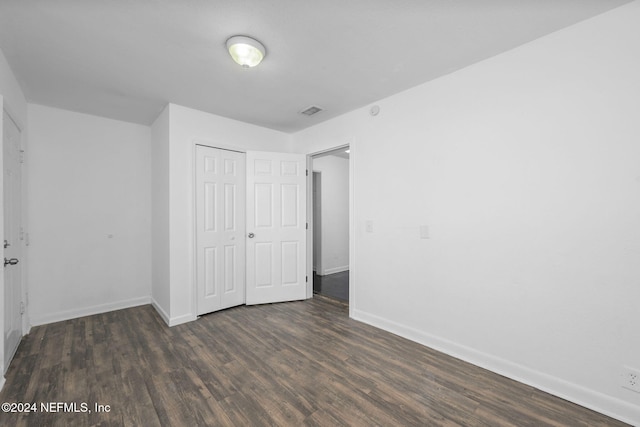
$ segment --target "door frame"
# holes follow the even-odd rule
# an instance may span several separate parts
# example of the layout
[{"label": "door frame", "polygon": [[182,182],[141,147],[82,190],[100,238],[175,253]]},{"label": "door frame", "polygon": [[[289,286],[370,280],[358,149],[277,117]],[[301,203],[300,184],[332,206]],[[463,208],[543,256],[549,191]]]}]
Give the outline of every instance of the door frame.
[{"label": "door frame", "polygon": [[[314,237],[313,242],[313,251],[311,259],[313,263],[312,267],[312,271],[322,270],[321,258],[315,251],[322,251],[322,241],[316,242],[315,236],[321,235],[322,229],[321,224],[322,218],[318,221],[315,215],[321,213],[321,198],[316,197],[322,194],[322,172],[317,172],[310,168],[309,176],[311,179],[311,186],[313,190],[313,194],[311,196],[313,199],[311,204],[314,211],[310,215],[310,222],[311,232]],[[318,225],[320,226],[318,230]]]},{"label": "door frame", "polygon": [[307,298],[313,298],[313,251],[314,247],[313,238],[313,197],[309,197],[309,194],[313,194],[313,185],[312,181],[313,167],[313,158],[330,152],[348,148],[350,150],[349,157],[349,273],[349,317],[353,318],[355,308],[357,279],[355,257],[355,237],[354,216],[355,184],[354,180],[355,160],[355,142],[353,139],[348,142],[343,144],[320,150],[307,154],[307,168],[309,172],[307,179],[307,215],[309,226],[307,233],[307,274],[310,279],[307,284]]}]

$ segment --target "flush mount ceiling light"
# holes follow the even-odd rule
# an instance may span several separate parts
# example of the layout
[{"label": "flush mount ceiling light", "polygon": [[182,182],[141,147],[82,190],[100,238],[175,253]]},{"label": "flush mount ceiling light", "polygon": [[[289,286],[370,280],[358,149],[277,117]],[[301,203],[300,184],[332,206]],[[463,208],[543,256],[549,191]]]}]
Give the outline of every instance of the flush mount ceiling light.
[{"label": "flush mount ceiling light", "polygon": [[255,67],[261,62],[265,55],[266,51],[264,46],[258,41],[249,37],[237,35],[230,38],[225,42],[229,53],[235,62],[246,68]]}]

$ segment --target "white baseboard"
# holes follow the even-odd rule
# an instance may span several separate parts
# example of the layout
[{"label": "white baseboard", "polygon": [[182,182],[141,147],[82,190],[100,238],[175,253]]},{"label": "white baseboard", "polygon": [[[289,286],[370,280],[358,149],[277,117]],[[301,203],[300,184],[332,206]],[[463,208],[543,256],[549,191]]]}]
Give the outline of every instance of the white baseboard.
[{"label": "white baseboard", "polygon": [[533,387],[629,424],[640,426],[640,407],[619,399],[604,394],[566,381],[512,362],[450,341],[360,310],[353,309],[353,319],[363,322],[439,351],[441,352]]},{"label": "white baseboard", "polygon": [[152,306],[164,321],[168,326],[170,322],[170,321],[168,313],[159,305],[155,299],[151,298],[151,302]]},{"label": "white baseboard", "polygon": [[166,312],[150,297],[141,297],[132,299],[71,310],[41,315],[35,314],[31,314],[31,325],[36,326],[83,317],[142,305],[151,304],[156,310],[168,326],[174,326],[196,320],[197,316],[190,314],[170,318]]},{"label": "white baseboard", "polygon": [[53,313],[43,314],[31,314],[31,322],[32,326],[36,326],[88,316],[143,305],[150,304],[151,300],[150,297],[140,297],[131,299],[81,308]]},{"label": "white baseboard", "polygon": [[185,315],[174,317],[171,318],[168,324],[171,327],[186,323],[193,321],[194,321],[198,318],[192,314],[185,314]]},{"label": "white baseboard", "polygon": [[348,265],[345,266],[343,266],[332,268],[328,268],[323,270],[320,275],[328,275],[342,272],[350,270]]},{"label": "white baseboard", "polygon": [[197,316],[190,314],[179,316],[172,318],[166,312],[153,298],[151,302],[152,305],[164,321],[169,327],[176,326],[180,324],[185,323],[196,320]]}]

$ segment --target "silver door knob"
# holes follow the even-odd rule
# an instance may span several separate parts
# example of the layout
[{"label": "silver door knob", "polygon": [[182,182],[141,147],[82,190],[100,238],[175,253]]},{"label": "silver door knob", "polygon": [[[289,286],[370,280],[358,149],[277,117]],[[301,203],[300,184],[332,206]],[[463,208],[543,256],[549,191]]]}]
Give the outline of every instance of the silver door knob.
[{"label": "silver door knob", "polygon": [[248,238],[253,238],[255,237],[254,233],[249,233],[248,236]]},{"label": "silver door knob", "polygon": [[14,265],[18,264],[19,260],[15,258],[11,258],[11,259],[4,258],[4,264],[5,268],[7,265]]}]

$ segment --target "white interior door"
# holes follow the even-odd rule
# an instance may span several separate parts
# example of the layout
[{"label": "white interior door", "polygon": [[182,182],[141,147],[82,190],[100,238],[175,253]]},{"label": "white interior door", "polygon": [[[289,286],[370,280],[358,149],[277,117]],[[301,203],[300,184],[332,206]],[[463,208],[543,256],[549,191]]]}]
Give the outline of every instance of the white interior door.
[{"label": "white interior door", "polygon": [[197,311],[199,315],[243,304],[245,299],[245,157],[243,153],[196,145],[196,251]]},{"label": "white interior door", "polygon": [[306,298],[306,156],[297,154],[264,152],[246,152],[247,172],[247,257],[246,304],[255,304],[299,300]]},{"label": "white interior door", "polygon": [[3,130],[4,208],[4,253],[5,263],[4,267],[5,299],[4,313],[5,318],[4,343],[5,354],[4,373],[7,369],[22,337],[22,289],[21,278],[22,266],[19,262],[22,256],[20,231],[21,225],[21,152],[20,131],[8,114],[3,112]]}]

